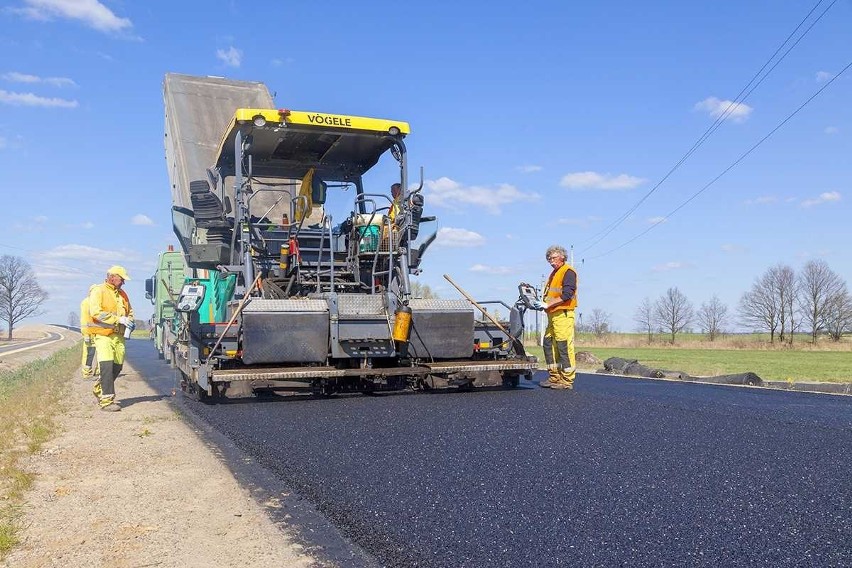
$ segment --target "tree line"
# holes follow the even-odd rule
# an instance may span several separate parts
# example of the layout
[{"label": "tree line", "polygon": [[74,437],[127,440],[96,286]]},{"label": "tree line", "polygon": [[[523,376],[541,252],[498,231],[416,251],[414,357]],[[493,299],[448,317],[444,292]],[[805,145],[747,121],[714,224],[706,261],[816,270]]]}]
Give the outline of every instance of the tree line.
[{"label": "tree line", "polygon": [[[637,331],[647,334],[650,343],[655,333],[666,333],[673,344],[678,333],[691,331],[697,326],[712,342],[735,322],[752,331],[769,333],[770,342],[792,343],[795,333],[808,332],[812,342],[816,343],[818,336],[822,334],[837,342],[847,333],[852,333],[852,297],[845,281],[822,260],[810,260],[798,273],[788,265],[780,263],[767,269],[740,298],[734,314],[730,313],[728,306],[715,295],[697,307],[676,287],[672,287],[654,301],[647,296],[637,308],[633,316]],[[595,308],[579,326],[581,331],[602,335],[610,331],[610,314]]]}]

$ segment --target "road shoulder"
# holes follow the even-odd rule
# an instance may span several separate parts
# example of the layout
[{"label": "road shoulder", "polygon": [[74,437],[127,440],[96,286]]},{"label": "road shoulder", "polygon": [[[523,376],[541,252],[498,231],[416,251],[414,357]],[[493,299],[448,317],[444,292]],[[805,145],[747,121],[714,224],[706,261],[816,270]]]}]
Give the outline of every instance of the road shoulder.
[{"label": "road shoulder", "polygon": [[3,566],[27,567],[60,566],[133,566],[154,565],[163,567],[216,566],[300,567],[316,563],[283,527],[275,524],[237,481],[224,463],[213,454],[188,424],[173,410],[168,398],[154,392],[128,364],[117,382],[118,399],[124,403],[121,413],[100,412],[90,391],[92,383],[77,377],[70,382],[66,412],[57,419],[62,432],[30,458],[26,468],[38,475],[21,513],[22,543],[5,559]]}]

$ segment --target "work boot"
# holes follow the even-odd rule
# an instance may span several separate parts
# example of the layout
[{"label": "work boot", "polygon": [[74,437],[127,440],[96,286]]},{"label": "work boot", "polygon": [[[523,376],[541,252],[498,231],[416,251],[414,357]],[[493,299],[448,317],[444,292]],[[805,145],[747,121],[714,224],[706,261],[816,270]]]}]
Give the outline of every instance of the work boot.
[{"label": "work boot", "polygon": [[555,390],[573,390],[573,384],[572,384],[565,382],[558,382],[553,384],[550,388],[554,389]]},{"label": "work boot", "polygon": [[101,406],[101,410],[107,412],[117,412],[121,410],[121,407],[117,404],[113,402],[113,403],[108,404],[105,406]]}]

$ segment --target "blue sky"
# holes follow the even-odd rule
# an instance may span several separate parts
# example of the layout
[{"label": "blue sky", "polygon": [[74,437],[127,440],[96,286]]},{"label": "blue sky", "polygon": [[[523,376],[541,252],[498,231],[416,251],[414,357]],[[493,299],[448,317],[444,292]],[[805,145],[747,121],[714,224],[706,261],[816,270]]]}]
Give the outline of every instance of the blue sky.
[{"label": "blue sky", "polygon": [[[82,0],[10,0],[0,10],[0,47],[7,55],[0,66],[0,186],[7,212],[0,230],[0,253],[25,257],[51,297],[38,321],[63,323],[110,264],[124,264],[133,277],[126,287],[140,318],[152,313],[142,287],[160,251],[177,242],[170,227],[171,200],[164,157],[162,82],[167,71],[265,82],[279,107],[407,120],[413,129],[407,141],[412,171],[425,170],[427,214],[438,215],[439,238],[423,262],[420,280],[445,297],[459,296],[441,276],[447,273],[477,299],[513,302],[521,280],[539,284],[549,270],[543,254],[550,243],[572,247],[580,279],[580,312],[605,309],[617,330],[633,330],[633,314],[644,297],[655,299],[675,285],[697,306],[716,293],[734,314],[739,298],[768,267],[783,262],[798,270],[808,259],[821,258],[851,285],[850,160],[852,153],[852,70],[837,76],[852,60],[852,1],[821,2],[799,34],[830,6],[827,12],[704,144],[622,222],[600,237],[654,187],[716,120],[815,5],[817,0],[688,2],[534,2],[505,4],[486,2],[262,2]],[[672,216],[664,217],[711,181],[830,81],[827,88],[742,162]],[[658,221],[653,231],[627,243]]]}]

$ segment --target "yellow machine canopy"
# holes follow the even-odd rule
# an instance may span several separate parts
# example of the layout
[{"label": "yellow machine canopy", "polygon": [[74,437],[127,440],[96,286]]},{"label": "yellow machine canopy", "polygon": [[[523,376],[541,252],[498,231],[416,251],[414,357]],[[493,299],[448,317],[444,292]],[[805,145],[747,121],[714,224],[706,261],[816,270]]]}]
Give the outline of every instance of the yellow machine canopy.
[{"label": "yellow machine canopy", "polygon": [[395,140],[400,140],[411,131],[408,123],[401,121],[311,112],[267,109],[238,109],[228,127],[220,144],[216,166],[225,176],[233,175],[235,158],[235,140],[239,131],[247,148],[245,154],[251,155],[254,175],[279,178],[302,179],[312,167],[324,180],[354,180],[375,165],[382,154],[390,148]]}]

